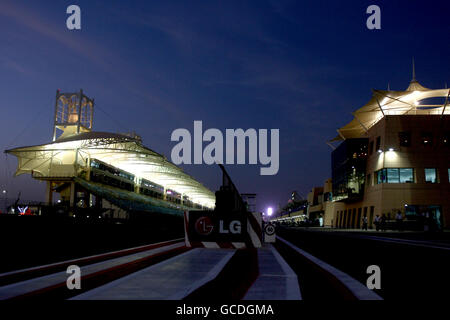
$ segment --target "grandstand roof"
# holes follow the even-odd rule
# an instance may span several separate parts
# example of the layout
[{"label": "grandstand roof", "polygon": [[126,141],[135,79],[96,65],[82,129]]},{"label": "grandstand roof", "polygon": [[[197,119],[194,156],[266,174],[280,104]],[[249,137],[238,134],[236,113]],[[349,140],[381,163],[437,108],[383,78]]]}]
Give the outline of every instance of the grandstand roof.
[{"label": "grandstand roof", "polygon": [[102,132],[86,132],[67,136],[63,136],[51,143],[17,148],[5,151],[18,157],[18,166],[16,174],[31,173],[34,177],[77,176],[77,163],[81,167],[86,166],[87,158],[95,158],[140,177],[144,178],[188,196],[194,202],[213,208],[215,204],[215,194],[181,169],[169,161],[162,155],[144,146],[139,138],[127,135]]},{"label": "grandstand roof", "polygon": [[[337,130],[338,134],[334,139],[330,140],[330,142],[351,138],[365,137],[368,130],[386,115],[437,115],[450,114],[450,108],[446,108],[449,102],[450,89],[439,89],[435,90],[426,88],[416,81],[414,76],[406,91],[378,90],[373,90],[372,98],[364,106],[353,112],[354,119],[344,126]],[[443,98],[442,103],[428,102],[431,98]]]}]

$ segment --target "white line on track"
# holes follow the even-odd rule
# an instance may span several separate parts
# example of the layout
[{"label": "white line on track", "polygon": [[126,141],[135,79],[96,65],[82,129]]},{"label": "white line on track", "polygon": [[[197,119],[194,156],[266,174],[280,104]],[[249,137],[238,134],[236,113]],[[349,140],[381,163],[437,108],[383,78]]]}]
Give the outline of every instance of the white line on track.
[{"label": "white line on track", "polygon": [[321,260],[317,258],[286,240],[278,236],[277,235],[277,240],[281,241],[309,260],[334,276],[348,288],[357,299],[362,300],[383,300],[380,296],[373,291],[369,289],[358,281],[349,275],[332,266]]}]

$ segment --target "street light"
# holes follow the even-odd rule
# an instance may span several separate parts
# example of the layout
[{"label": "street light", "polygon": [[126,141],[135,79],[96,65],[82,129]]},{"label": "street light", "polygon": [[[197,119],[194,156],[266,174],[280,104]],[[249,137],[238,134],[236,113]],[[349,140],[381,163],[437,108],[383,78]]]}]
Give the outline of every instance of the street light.
[{"label": "street light", "polygon": [[273,211],[272,207],[268,207],[267,212],[268,216],[271,216],[273,212]]},{"label": "street light", "polygon": [[6,214],[7,212],[7,190],[3,189],[5,190],[2,190],[2,194],[4,195],[4,209]]}]

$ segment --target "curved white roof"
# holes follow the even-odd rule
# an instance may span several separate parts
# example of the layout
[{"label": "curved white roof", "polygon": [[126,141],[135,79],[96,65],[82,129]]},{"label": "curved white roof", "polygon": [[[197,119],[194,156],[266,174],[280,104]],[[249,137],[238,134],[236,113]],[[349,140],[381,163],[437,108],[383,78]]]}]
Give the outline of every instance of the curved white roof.
[{"label": "curved white roof", "polygon": [[87,158],[95,158],[138,176],[149,180],[188,196],[193,201],[211,208],[215,207],[215,194],[181,169],[169,161],[162,155],[144,146],[139,138],[118,134],[103,132],[86,132],[60,138],[53,142],[47,144],[17,148],[5,151],[18,157],[19,162],[16,174],[30,173],[35,176],[52,177],[63,175],[70,176],[77,176],[79,168],[85,167]]},{"label": "curved white roof", "polygon": [[[345,140],[343,139],[364,137],[367,130],[377,123],[385,115],[435,115],[450,114],[450,108],[447,108],[449,101],[450,89],[439,89],[435,90],[426,88],[413,79],[405,91],[379,90],[373,90],[372,98],[364,106],[353,112],[354,119],[346,125],[337,130],[339,135],[330,141]],[[441,104],[436,104],[432,105],[420,103],[423,99],[442,97],[446,100]]]}]

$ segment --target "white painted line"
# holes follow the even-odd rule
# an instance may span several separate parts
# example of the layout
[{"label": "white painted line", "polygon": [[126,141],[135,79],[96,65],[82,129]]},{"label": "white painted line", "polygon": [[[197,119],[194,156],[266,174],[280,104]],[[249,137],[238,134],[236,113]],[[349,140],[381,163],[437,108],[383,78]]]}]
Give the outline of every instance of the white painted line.
[{"label": "white painted line", "polygon": [[246,244],[243,242],[232,242],[232,245],[237,249],[246,248]]},{"label": "white painted line", "polygon": [[347,274],[334,267],[319,259],[315,257],[303,250],[294,245],[288,241],[278,236],[277,237],[278,240],[284,243],[309,260],[334,276],[340,281],[354,294],[357,299],[362,300],[383,300],[380,296],[373,291],[369,289],[358,281]]},{"label": "white painted line", "polygon": [[286,300],[301,300],[302,298],[297,275],[272,245],[269,246],[274,256],[281,267],[286,276],[292,279],[286,280],[287,284],[286,289]]},{"label": "white painted line", "polygon": [[170,263],[187,255],[191,254],[200,248],[195,249],[189,250],[183,253],[143,269],[118,279],[110,282],[81,294],[71,298],[68,300],[85,300],[99,293],[106,291],[111,288],[113,288],[120,284],[120,283],[128,281],[130,279],[145,273],[151,268],[153,268],[156,266],[160,267]]},{"label": "white painted line", "polygon": [[[53,285],[57,285],[65,282],[68,276],[65,270],[35,278],[30,279],[0,287],[0,300],[11,298],[49,287]],[[153,255],[157,253],[163,252],[168,250],[182,247],[185,244],[181,243],[176,243],[166,246],[151,249],[136,253],[99,262],[81,267],[81,272],[82,276],[87,276],[91,274],[124,264]]]},{"label": "white painted line", "polygon": [[24,269],[16,270],[0,274],[0,277],[24,272],[29,271],[37,270],[54,266],[61,264],[70,264],[77,261],[86,259],[90,259],[99,257],[111,254],[122,253],[130,250],[139,249],[149,246],[154,245],[158,245],[171,242],[174,241],[180,241],[185,239],[183,238],[177,238],[179,239],[175,239],[162,242],[148,244],[146,245],[135,247],[123,249],[116,251],[108,252],[100,254],[85,257],[81,257],[69,260],[62,261],[44,265],[37,266]]},{"label": "white painted line", "polygon": [[202,244],[203,244],[205,248],[212,248],[217,249],[221,247],[215,242],[202,242]]},{"label": "white painted line", "polygon": [[186,297],[191,293],[205,284],[215,279],[231,258],[235,253],[235,249],[223,257],[208,273],[204,278],[198,280],[193,283],[187,288],[169,297],[168,300],[180,300]]},{"label": "white painted line", "polygon": [[373,236],[369,235],[367,236],[360,236],[360,238],[362,238],[375,241],[380,241],[392,243],[402,244],[420,247],[431,248],[446,250],[450,250],[450,247],[435,245],[437,244],[431,244],[430,242],[414,240],[404,239],[392,238]]}]

